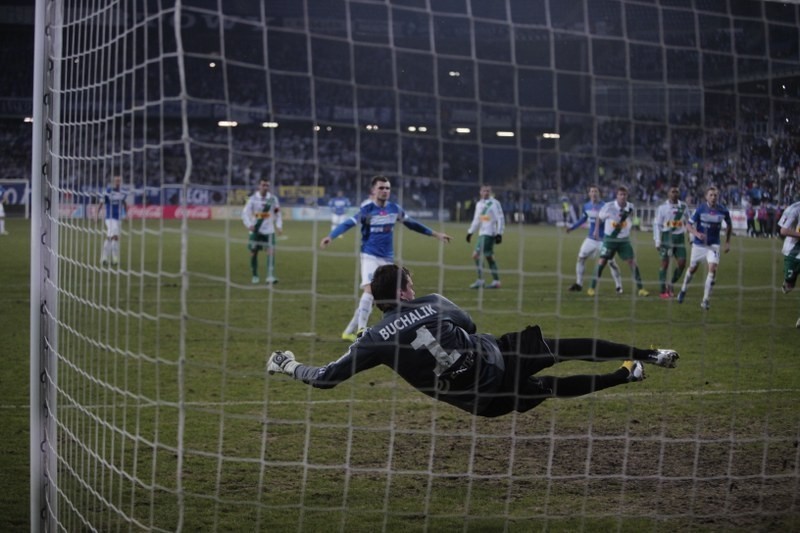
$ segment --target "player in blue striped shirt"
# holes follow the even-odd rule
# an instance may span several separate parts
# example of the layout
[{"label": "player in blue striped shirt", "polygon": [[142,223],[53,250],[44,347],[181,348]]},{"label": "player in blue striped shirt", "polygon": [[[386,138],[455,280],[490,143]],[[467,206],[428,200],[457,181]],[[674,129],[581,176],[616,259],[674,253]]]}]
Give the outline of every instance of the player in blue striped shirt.
[{"label": "player in blue striped shirt", "polygon": [[703,299],[700,307],[705,310],[711,309],[709,301],[720,259],[721,237],[721,232],[723,221],[726,225],[726,231],[724,249],[724,253],[728,253],[730,249],[730,240],[732,232],[732,222],[728,209],[718,203],[719,193],[717,187],[709,187],[706,192],[706,202],[700,205],[691,216],[687,228],[693,236],[690,266],[684,277],[682,287],[677,297],[678,303],[682,303],[685,297],[687,288],[699,266],[700,261],[705,261],[709,267],[705,283]]},{"label": "player in blue striped shirt", "polygon": [[122,186],[122,177],[118,175],[113,177],[111,186],[107,187],[104,192],[99,203],[97,212],[98,218],[102,212],[105,216],[105,221],[106,235],[101,254],[101,265],[106,266],[110,260],[112,266],[117,266],[119,261],[120,253],[119,238],[121,230],[120,226],[121,222],[126,216],[126,201],[128,193]]},{"label": "player in blue striped shirt", "polygon": [[[605,203],[600,198],[599,187],[591,185],[588,192],[589,200],[583,205],[581,217],[571,226],[566,228],[567,234],[580,227],[588,221],[588,234],[580,247],[576,264],[576,281],[568,290],[574,292],[581,292],[586,260],[591,257],[596,258],[599,254],[604,235],[604,229],[601,223],[599,233],[595,238],[595,227],[597,223],[597,216]],[[622,280],[620,270],[613,257],[608,263],[615,285],[617,294],[623,292]]]},{"label": "player in blue striped shirt", "polygon": [[371,184],[372,200],[363,204],[356,215],[345,220],[320,242],[320,247],[325,250],[336,238],[357,225],[361,224],[361,251],[360,255],[362,296],[350,322],[342,333],[342,339],[352,342],[356,339],[357,333],[365,329],[372,310],[373,299],[370,286],[374,272],[379,266],[393,263],[394,257],[393,240],[395,224],[401,223],[413,231],[436,238],[442,242],[448,243],[451,239],[449,235],[437,232],[407,216],[402,208],[398,204],[389,201],[391,190],[391,183],[387,177],[378,175],[373,178]]}]

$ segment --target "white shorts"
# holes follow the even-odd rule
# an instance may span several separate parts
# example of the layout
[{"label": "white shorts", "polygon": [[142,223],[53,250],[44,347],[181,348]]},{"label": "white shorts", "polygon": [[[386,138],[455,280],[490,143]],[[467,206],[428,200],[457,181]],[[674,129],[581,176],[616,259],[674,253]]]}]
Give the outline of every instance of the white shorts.
[{"label": "white shorts", "polygon": [[333,214],[332,216],[331,223],[334,228],[344,222],[348,217],[349,216],[345,213],[340,215]]},{"label": "white shorts", "polygon": [[702,261],[704,261],[710,264],[719,264],[720,254],[720,245],[718,244],[709,246],[705,245],[692,244],[690,263],[690,266],[695,265]]},{"label": "white shorts", "polygon": [[585,238],[580,248],[578,256],[582,258],[595,257],[598,255],[603,241],[594,240],[590,238]]},{"label": "white shorts", "polygon": [[370,285],[374,274],[378,267],[385,265],[392,264],[392,261],[367,254],[362,253],[360,254],[361,264],[361,283],[360,287],[363,288]]},{"label": "white shorts", "polygon": [[116,219],[105,219],[106,234],[106,238],[119,237],[120,233],[120,221]]}]

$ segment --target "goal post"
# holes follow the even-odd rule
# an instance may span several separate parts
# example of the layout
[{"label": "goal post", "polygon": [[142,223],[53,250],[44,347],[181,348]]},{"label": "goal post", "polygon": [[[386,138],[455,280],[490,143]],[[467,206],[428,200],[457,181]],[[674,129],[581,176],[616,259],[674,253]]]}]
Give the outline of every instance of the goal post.
[{"label": "goal post", "polygon": [[55,387],[57,383],[57,365],[54,355],[57,350],[57,339],[58,293],[57,289],[58,263],[54,252],[57,248],[58,234],[54,222],[58,217],[58,202],[56,169],[48,153],[52,147],[53,130],[50,126],[53,114],[59,108],[48,88],[57,85],[56,66],[50,59],[59,52],[58,35],[53,28],[58,26],[60,4],[37,0],[34,36],[33,127],[31,175],[29,194],[26,199],[26,207],[30,207],[31,229],[30,336],[30,518],[32,531],[56,531],[59,523],[51,518],[58,515],[58,482],[56,453],[57,427],[55,415],[59,407]]}]

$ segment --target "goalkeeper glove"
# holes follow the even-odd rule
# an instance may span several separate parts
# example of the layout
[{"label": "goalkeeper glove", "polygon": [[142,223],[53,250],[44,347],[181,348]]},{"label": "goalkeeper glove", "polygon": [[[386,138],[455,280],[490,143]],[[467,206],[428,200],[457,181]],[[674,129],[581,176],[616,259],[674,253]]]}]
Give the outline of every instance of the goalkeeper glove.
[{"label": "goalkeeper glove", "polygon": [[466,242],[469,243],[471,242],[472,234],[470,233],[469,232],[466,236]]},{"label": "goalkeeper glove", "polygon": [[274,351],[271,355],[268,361],[267,370],[270,375],[277,373],[282,373],[294,377],[294,371],[299,364],[299,363],[295,361],[295,355],[290,351]]},{"label": "goalkeeper glove", "polygon": [[497,244],[501,244],[502,240],[502,236],[501,234],[497,234],[495,237],[495,243]]}]

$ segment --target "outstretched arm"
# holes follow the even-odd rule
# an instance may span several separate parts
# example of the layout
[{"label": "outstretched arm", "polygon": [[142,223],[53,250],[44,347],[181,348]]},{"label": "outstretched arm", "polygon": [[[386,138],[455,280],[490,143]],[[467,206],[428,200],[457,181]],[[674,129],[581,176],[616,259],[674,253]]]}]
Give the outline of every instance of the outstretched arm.
[{"label": "outstretched arm", "polygon": [[282,373],[317,388],[332,388],[359,372],[374,367],[381,363],[379,355],[367,347],[359,345],[358,340],[340,358],[321,367],[307,365],[297,362],[294,355],[291,351],[277,351],[272,353],[267,364],[267,370],[269,374]]},{"label": "outstretched arm", "polygon": [[568,233],[582,226],[588,219],[588,214],[584,210],[580,218],[574,223],[570,226],[566,227],[566,232]]},{"label": "outstretched arm", "polygon": [[402,223],[410,229],[421,234],[432,236],[444,243],[450,243],[451,237],[444,233],[437,232],[411,218],[405,218]]},{"label": "outstretched arm", "polygon": [[335,239],[356,225],[356,219],[353,217],[347,219],[338,226],[332,230],[330,234],[322,239],[320,243],[320,248],[324,249]]}]

